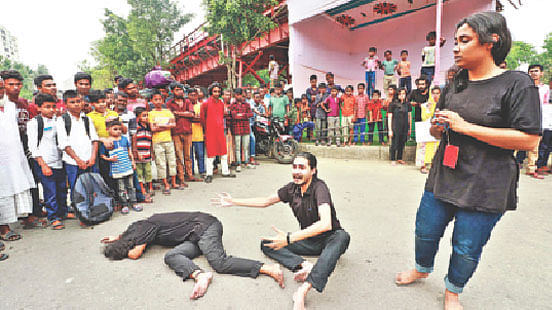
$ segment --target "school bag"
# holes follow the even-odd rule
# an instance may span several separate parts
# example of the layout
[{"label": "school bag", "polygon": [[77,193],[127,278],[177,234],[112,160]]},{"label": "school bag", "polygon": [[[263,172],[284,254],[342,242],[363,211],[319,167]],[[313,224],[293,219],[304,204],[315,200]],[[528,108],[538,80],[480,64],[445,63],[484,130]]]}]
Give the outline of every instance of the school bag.
[{"label": "school bag", "polygon": [[75,209],[76,214],[80,221],[87,225],[96,225],[109,219],[113,213],[114,209],[114,193],[106,184],[100,174],[96,173],[83,173],[77,180],[74,188],[74,192],[72,196],[72,203]]}]

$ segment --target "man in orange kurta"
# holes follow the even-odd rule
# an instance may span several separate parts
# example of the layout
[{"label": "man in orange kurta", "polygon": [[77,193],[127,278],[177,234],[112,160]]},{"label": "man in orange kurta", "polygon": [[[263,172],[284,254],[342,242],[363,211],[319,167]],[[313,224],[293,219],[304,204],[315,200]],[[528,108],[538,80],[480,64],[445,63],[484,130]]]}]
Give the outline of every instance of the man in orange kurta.
[{"label": "man in orange kurta", "polygon": [[220,98],[222,90],[220,84],[215,83],[210,86],[209,91],[210,98],[201,105],[200,120],[204,128],[206,155],[206,174],[205,183],[212,183],[214,160],[216,156],[221,156],[222,174],[223,177],[235,177],[235,174],[232,175],[228,167],[227,157],[226,138],[224,134],[224,103]]}]

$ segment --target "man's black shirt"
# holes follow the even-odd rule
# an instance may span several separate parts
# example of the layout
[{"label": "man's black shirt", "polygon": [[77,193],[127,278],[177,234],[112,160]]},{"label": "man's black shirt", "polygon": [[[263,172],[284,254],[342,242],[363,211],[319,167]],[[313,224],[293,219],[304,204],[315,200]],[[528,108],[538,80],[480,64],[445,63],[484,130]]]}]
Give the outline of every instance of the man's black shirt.
[{"label": "man's black shirt", "polygon": [[320,220],[318,208],[321,205],[327,203],[331,209],[332,230],[342,229],[340,223],[336,216],[336,214],[329,190],[325,182],[313,176],[311,183],[305,193],[301,195],[301,185],[297,185],[291,182],[278,190],[278,196],[281,201],[289,204],[302,229],[304,229],[310,226],[314,223]]}]

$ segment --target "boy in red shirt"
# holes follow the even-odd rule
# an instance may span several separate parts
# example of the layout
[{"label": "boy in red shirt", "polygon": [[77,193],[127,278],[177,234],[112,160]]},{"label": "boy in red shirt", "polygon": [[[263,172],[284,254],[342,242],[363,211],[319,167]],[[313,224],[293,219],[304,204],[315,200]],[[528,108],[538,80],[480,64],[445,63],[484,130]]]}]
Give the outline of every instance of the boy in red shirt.
[{"label": "boy in red shirt", "polygon": [[384,138],[383,129],[382,104],[382,100],[380,99],[381,93],[379,90],[374,90],[373,99],[369,101],[368,108],[369,113],[368,118],[368,125],[369,129],[368,140],[368,145],[371,145],[373,142],[373,138],[375,126],[377,125],[378,132],[379,136],[379,142],[383,145],[385,145]]},{"label": "boy in red shirt", "polygon": [[353,128],[354,118],[355,97],[353,94],[353,85],[348,85],[345,90],[345,94],[341,97],[341,115],[342,117],[341,122],[342,130],[342,134],[344,141],[345,147],[348,143],[349,146],[353,144],[353,136],[351,132]]}]

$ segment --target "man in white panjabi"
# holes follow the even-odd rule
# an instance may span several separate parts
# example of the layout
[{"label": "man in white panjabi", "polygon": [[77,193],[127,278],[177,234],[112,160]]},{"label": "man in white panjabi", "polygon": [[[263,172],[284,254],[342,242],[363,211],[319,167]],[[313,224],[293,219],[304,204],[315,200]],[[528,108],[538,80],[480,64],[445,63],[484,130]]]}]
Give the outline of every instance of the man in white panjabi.
[{"label": "man in white panjabi", "polygon": [[[36,187],[24,153],[19,131],[17,120],[16,104],[10,101],[7,96],[4,97],[4,82],[0,77],[0,131],[2,134],[0,141],[0,239],[7,241],[12,241],[20,239],[20,235],[11,230],[8,224],[16,222],[19,217],[23,217],[32,212],[32,198],[30,189]],[[11,82],[15,80],[11,79],[5,82]]]}]

